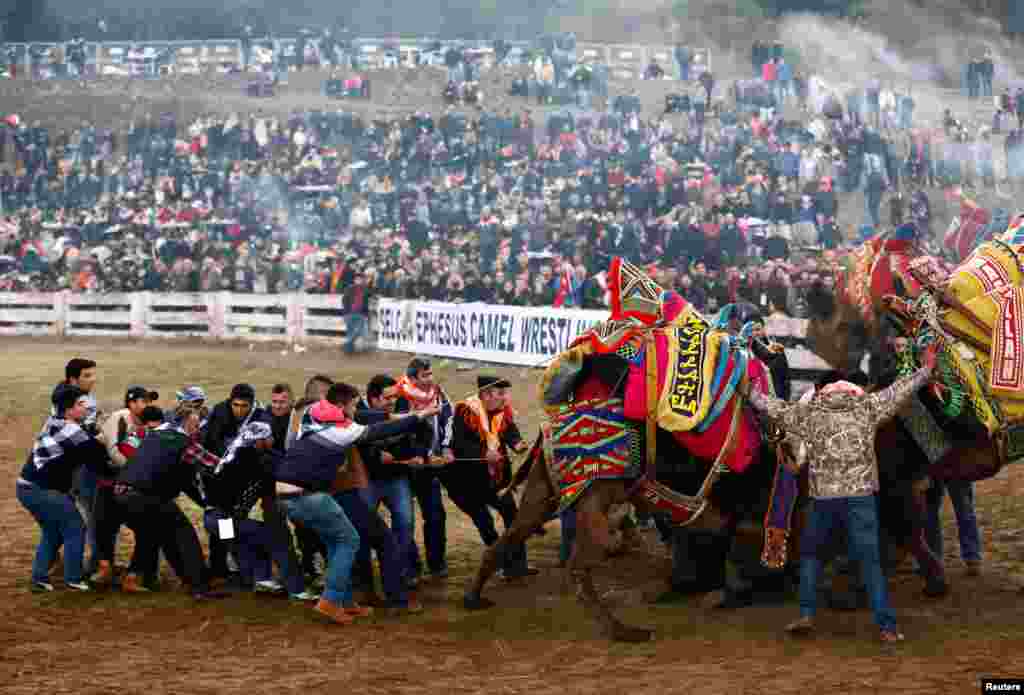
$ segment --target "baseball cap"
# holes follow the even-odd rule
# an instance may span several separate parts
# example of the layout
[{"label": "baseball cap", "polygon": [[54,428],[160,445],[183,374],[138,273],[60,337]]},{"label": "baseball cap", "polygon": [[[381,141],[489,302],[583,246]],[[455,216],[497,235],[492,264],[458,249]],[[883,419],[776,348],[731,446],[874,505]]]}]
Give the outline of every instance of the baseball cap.
[{"label": "baseball cap", "polygon": [[152,392],[148,389],[144,387],[135,385],[137,386],[131,386],[127,389],[125,397],[125,403],[140,399],[148,400],[152,400]]},{"label": "baseball cap", "polygon": [[200,387],[196,386],[189,386],[176,393],[177,400],[180,402],[186,403],[206,401],[207,397],[204,390]]}]

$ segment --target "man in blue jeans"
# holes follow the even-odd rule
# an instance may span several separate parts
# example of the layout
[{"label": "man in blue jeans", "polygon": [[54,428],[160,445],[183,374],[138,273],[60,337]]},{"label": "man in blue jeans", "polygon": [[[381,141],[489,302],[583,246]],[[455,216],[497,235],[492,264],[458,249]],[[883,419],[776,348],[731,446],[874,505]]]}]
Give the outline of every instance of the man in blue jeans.
[{"label": "man in blue jeans", "polygon": [[981,541],[975,509],[973,482],[953,481],[945,482],[933,480],[926,496],[928,509],[926,535],[927,544],[939,559],[943,559],[943,538],[941,514],[945,493],[949,494],[957,522],[961,557],[967,568],[968,576],[980,576],[982,566]]},{"label": "man in blue jeans", "polygon": [[[451,448],[453,407],[443,388],[435,382],[430,359],[418,356],[411,360],[404,375],[397,384],[399,399],[395,408],[400,413],[437,406],[438,411],[417,430],[417,438],[421,440],[431,459],[436,460],[441,456],[447,464],[455,461]],[[410,488],[418,503],[423,517],[423,529],[426,563],[433,580],[441,581],[449,577],[446,559],[446,520],[439,469],[410,469]],[[421,576],[423,569],[417,544],[412,541],[409,562],[413,577]]]},{"label": "man in blue jeans", "polygon": [[[80,423],[81,428],[92,437],[99,433],[99,411],[94,392],[97,379],[97,363],[91,359],[81,358],[73,358],[65,365],[65,379],[56,386],[54,392],[68,385],[77,387],[83,392],[86,400],[85,414]],[[97,475],[89,467],[82,466],[76,471],[72,491],[86,525],[86,537],[90,552],[90,558],[85,568],[86,576],[96,571],[98,558],[94,516],[94,512],[98,483]],[[56,409],[51,409],[51,416],[56,414]]]},{"label": "man in blue jeans", "polygon": [[353,422],[359,395],[358,389],[344,383],[334,383],[324,398],[309,409],[310,423],[303,428],[283,459],[275,463],[273,477],[277,482],[277,494],[290,518],[319,535],[327,550],[327,566],[325,574],[325,590],[316,606],[318,612],[338,624],[349,624],[357,617],[372,615],[372,610],[355,604],[352,596],[351,569],[360,544],[359,534],[340,505],[330,494],[342,470],[348,466],[353,447],[389,437],[411,430],[437,411],[429,409],[397,420],[366,426]]},{"label": "man in blue jeans", "polygon": [[877,503],[879,476],[874,447],[875,432],[882,423],[892,419],[917,391],[927,383],[936,360],[937,342],[924,351],[922,368],[879,392],[868,395],[856,385],[841,380],[826,386],[805,403],[791,403],[760,394],[745,381],[742,388],[753,408],[773,421],[790,436],[807,445],[792,468],[809,467],[809,494],[813,501],[800,546],[800,618],[785,628],[792,634],[806,634],[813,630],[817,604],[817,585],[823,568],[818,552],[829,540],[833,530],[845,529],[851,558],[859,564],[882,642],[898,642],[904,639],[889,603],[886,580],[881,565]]},{"label": "man in blue jeans", "polygon": [[77,468],[88,467],[95,473],[113,475],[102,439],[92,436],[81,426],[93,403],[86,392],[77,386],[65,383],[57,386],[52,397],[54,411],[37,436],[16,483],[16,498],[35,518],[41,529],[41,536],[32,567],[32,592],[54,591],[48,575],[62,545],[65,549],[64,566],[65,588],[77,591],[90,591],[91,587],[83,579],[82,562],[85,534],[85,524],[70,494],[73,476]]},{"label": "man in blue jeans", "polygon": [[[401,553],[401,580],[408,583],[413,575],[412,559],[414,555],[414,512],[409,476],[412,466],[421,466],[429,461],[429,448],[415,432],[401,435],[361,448],[369,475],[369,485],[364,491],[367,504],[372,511],[381,501],[390,512],[392,533]],[[380,374],[373,377],[367,385],[366,400],[357,411],[357,418],[361,412],[370,417],[393,417],[398,399],[397,380],[387,375]],[[361,547],[354,575],[367,574],[369,567],[369,550]]]}]

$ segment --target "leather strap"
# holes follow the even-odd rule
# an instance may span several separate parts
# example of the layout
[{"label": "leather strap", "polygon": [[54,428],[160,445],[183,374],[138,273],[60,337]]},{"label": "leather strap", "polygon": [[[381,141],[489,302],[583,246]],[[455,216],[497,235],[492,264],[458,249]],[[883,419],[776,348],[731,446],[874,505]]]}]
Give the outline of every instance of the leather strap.
[{"label": "leather strap", "polygon": [[647,454],[646,461],[645,476],[650,480],[656,480],[656,470],[657,452],[656,448],[657,426],[657,420],[659,407],[658,398],[658,374],[657,355],[654,331],[648,331],[645,335],[646,396],[647,409],[646,418],[646,438],[645,445]]}]

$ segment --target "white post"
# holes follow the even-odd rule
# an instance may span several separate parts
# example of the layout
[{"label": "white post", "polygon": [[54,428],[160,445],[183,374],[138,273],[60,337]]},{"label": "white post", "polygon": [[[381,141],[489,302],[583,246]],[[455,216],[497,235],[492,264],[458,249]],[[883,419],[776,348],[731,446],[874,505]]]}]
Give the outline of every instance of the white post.
[{"label": "white post", "polygon": [[305,337],[303,327],[304,323],[305,301],[306,295],[301,293],[290,293],[287,295],[286,312],[286,335],[289,343],[304,342]]},{"label": "white post", "polygon": [[53,303],[55,314],[55,319],[54,328],[57,336],[64,337],[66,333],[67,324],[68,300],[69,291],[65,290],[54,293],[53,298]]},{"label": "white post", "polygon": [[130,314],[130,332],[133,337],[144,337],[147,330],[147,317],[151,300],[151,292],[141,292],[132,294]]},{"label": "white post", "polygon": [[205,293],[204,298],[207,309],[207,315],[210,321],[209,330],[209,338],[223,339],[226,333],[226,317],[227,307],[230,302],[230,293],[226,292],[218,292],[214,293]]}]

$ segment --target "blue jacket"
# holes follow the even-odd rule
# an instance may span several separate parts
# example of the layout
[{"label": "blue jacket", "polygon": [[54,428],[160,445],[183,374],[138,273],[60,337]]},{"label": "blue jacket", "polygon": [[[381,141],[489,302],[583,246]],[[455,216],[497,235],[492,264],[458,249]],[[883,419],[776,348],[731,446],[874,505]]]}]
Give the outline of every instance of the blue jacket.
[{"label": "blue jacket", "polygon": [[401,419],[366,426],[351,422],[348,426],[328,426],[308,434],[295,441],[283,457],[275,461],[273,475],[275,480],[291,484],[315,492],[326,492],[331,488],[337,476],[338,469],[345,463],[345,457],[352,446],[369,443],[412,431],[421,423],[419,417],[406,417]]}]

